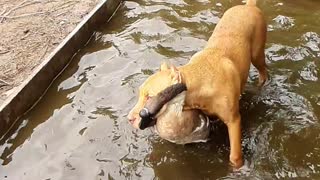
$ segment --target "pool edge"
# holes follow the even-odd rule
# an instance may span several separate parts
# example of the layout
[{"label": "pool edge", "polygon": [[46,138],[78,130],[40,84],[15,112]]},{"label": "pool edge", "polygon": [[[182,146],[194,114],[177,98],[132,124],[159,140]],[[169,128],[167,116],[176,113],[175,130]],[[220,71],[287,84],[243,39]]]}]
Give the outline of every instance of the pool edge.
[{"label": "pool edge", "polygon": [[85,46],[92,36],[95,29],[110,19],[116,11],[123,0],[102,0],[75,28],[49,55],[27,78],[22,84],[15,88],[11,94],[0,106],[0,141],[14,124],[19,117],[20,117],[35,105],[45,93],[52,83],[70,62],[72,58],[79,50]]}]

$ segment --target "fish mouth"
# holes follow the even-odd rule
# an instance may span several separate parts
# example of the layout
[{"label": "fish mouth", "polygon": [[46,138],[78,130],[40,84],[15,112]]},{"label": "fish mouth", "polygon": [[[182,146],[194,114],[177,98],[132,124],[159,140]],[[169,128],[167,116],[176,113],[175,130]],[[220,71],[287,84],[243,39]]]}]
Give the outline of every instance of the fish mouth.
[{"label": "fish mouth", "polygon": [[150,113],[149,109],[146,107],[142,109],[139,113],[139,115],[141,119],[138,126],[139,126],[139,129],[143,130],[156,124],[156,122],[157,118],[152,114],[154,113]]},{"label": "fish mouth", "polygon": [[156,116],[160,111],[164,105],[170,101],[178,95],[184,91],[188,90],[187,89],[186,85],[182,83],[178,83],[168,87],[159,93],[155,96],[148,99],[143,109],[139,112],[139,116],[141,117],[141,121],[139,123],[139,127],[141,130],[145,130],[144,129],[153,125],[156,123]]},{"label": "fish mouth", "polygon": [[148,118],[144,118],[140,120],[142,121],[139,122],[139,129],[143,130],[150,127],[155,126],[157,121],[157,118],[153,118],[152,117]]}]

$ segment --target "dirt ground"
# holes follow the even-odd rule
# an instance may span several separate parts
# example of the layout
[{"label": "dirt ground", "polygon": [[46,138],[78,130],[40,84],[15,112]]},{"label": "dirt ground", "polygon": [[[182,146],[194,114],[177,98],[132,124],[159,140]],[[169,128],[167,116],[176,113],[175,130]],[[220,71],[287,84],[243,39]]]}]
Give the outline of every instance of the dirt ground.
[{"label": "dirt ground", "polygon": [[100,0],[1,0],[0,3],[0,105],[21,82],[26,79],[27,76],[31,74],[32,70],[44,60],[53,50],[76,26],[83,18],[86,15],[98,4]]}]

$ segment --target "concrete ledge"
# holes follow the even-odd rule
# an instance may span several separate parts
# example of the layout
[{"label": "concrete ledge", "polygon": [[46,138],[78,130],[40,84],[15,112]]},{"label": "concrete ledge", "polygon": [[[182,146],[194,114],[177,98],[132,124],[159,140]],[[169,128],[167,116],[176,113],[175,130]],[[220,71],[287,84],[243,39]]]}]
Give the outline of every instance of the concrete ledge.
[{"label": "concrete ledge", "polygon": [[93,9],[85,18],[63,41],[32,73],[20,86],[16,88],[12,94],[8,97],[0,107],[0,141],[6,133],[18,119],[38,102],[54,80],[63,70],[69,63],[74,55],[89,41],[95,29],[103,23],[107,22],[112,16],[119,6],[122,0],[102,0],[102,2]]}]

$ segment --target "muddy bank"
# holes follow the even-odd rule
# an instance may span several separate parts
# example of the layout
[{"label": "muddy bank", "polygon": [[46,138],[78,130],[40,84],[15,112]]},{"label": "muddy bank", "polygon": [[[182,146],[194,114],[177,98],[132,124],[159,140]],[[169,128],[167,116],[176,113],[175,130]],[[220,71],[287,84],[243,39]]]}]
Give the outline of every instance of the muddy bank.
[{"label": "muddy bank", "polygon": [[0,57],[0,105],[7,97],[32,71],[38,65],[49,55],[52,51],[76,26],[99,2],[99,0],[72,0],[66,1],[36,0],[26,0],[22,1],[16,0],[5,0],[0,3]]}]

